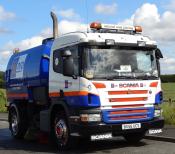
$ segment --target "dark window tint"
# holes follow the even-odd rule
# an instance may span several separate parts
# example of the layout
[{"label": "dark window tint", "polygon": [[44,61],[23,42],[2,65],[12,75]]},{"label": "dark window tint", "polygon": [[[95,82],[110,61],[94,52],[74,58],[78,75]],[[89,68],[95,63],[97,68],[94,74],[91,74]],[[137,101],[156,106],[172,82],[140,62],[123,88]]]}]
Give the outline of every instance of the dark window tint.
[{"label": "dark window tint", "polygon": [[62,63],[61,50],[55,50],[53,54],[53,68],[55,72],[62,73]]},{"label": "dark window tint", "polygon": [[71,53],[74,60],[74,73],[75,75],[79,75],[79,68],[78,53],[78,47],[76,46],[71,46],[73,47],[68,47],[64,49],[59,50],[55,50],[53,54],[53,68],[55,72],[62,73],[63,63],[63,57],[61,55],[62,51],[65,50],[69,50]]}]

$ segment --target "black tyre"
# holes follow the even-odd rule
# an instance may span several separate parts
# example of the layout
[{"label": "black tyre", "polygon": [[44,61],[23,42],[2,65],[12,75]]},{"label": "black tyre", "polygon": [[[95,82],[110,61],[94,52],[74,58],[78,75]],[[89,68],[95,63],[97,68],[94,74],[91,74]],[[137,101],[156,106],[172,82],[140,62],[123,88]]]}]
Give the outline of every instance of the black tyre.
[{"label": "black tyre", "polygon": [[132,144],[138,143],[142,140],[145,135],[145,132],[139,132],[135,133],[129,133],[125,135],[124,134],[124,138],[126,139],[126,141]]},{"label": "black tyre", "polygon": [[70,130],[67,120],[66,115],[62,112],[58,113],[54,116],[52,131],[54,141],[59,150],[64,150],[72,148],[74,145],[75,147],[76,140],[73,141],[73,137],[71,136],[70,135]]},{"label": "black tyre", "polygon": [[11,133],[13,137],[18,139],[23,138],[26,132],[28,127],[27,126],[27,122],[26,122],[27,120],[24,112],[19,109],[19,108],[15,106],[14,108],[14,106],[10,108],[9,113],[9,126]]}]

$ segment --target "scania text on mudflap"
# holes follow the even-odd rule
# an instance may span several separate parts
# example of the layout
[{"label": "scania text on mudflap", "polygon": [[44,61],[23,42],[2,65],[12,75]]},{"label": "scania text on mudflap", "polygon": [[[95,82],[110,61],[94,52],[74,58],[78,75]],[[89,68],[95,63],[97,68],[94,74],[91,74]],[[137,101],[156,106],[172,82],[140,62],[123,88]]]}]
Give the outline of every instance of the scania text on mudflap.
[{"label": "scania text on mudflap", "polygon": [[[45,132],[50,135],[59,148],[67,148],[71,146],[75,138],[88,138],[92,140],[107,139],[116,136],[124,136],[127,141],[132,142],[136,142],[140,141],[148,130],[160,130],[164,124],[164,120],[162,117],[161,104],[163,100],[160,77],[160,67],[159,60],[163,57],[161,52],[157,47],[156,42],[147,37],[142,35],[142,28],[138,26],[117,25],[97,23],[91,23],[89,32],[74,32],[58,36],[58,25],[56,16],[52,11],[51,15],[53,20],[53,38],[43,40],[42,45],[20,52],[15,52],[11,57],[8,64],[6,72],[6,81],[9,115],[9,122],[12,135],[16,138],[23,138],[30,129],[38,130],[38,132]],[[156,133],[154,131],[149,132]]]}]

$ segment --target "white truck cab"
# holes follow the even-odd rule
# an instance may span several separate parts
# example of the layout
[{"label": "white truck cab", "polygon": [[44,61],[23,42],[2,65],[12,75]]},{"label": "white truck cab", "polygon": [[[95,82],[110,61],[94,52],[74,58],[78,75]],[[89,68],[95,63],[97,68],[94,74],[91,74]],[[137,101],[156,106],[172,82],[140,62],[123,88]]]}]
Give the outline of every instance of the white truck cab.
[{"label": "white truck cab", "polygon": [[107,132],[107,138],[113,136],[111,135],[123,134],[128,141],[140,140],[148,129],[159,128],[163,127],[163,120],[161,116],[161,110],[159,105],[162,101],[162,94],[160,78],[160,70],[159,59],[163,57],[155,42],[148,37],[141,35],[142,29],[140,26],[124,26],[96,23],[91,23],[91,32],[79,32],[69,33],[59,37],[54,41],[52,49],[49,76],[49,96],[52,98],[63,98],[68,107],[76,110],[68,117],[73,121],[79,121],[80,125],[73,123],[74,133],[81,135],[90,135],[92,140],[93,139],[105,138]]}]

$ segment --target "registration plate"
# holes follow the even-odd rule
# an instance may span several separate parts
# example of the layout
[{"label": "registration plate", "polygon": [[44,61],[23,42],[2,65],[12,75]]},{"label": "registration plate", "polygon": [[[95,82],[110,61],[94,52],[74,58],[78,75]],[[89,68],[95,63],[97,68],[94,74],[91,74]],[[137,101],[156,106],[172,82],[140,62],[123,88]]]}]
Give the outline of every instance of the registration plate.
[{"label": "registration plate", "polygon": [[122,130],[136,129],[137,129],[141,128],[141,123],[133,123],[131,124],[122,124]]}]

